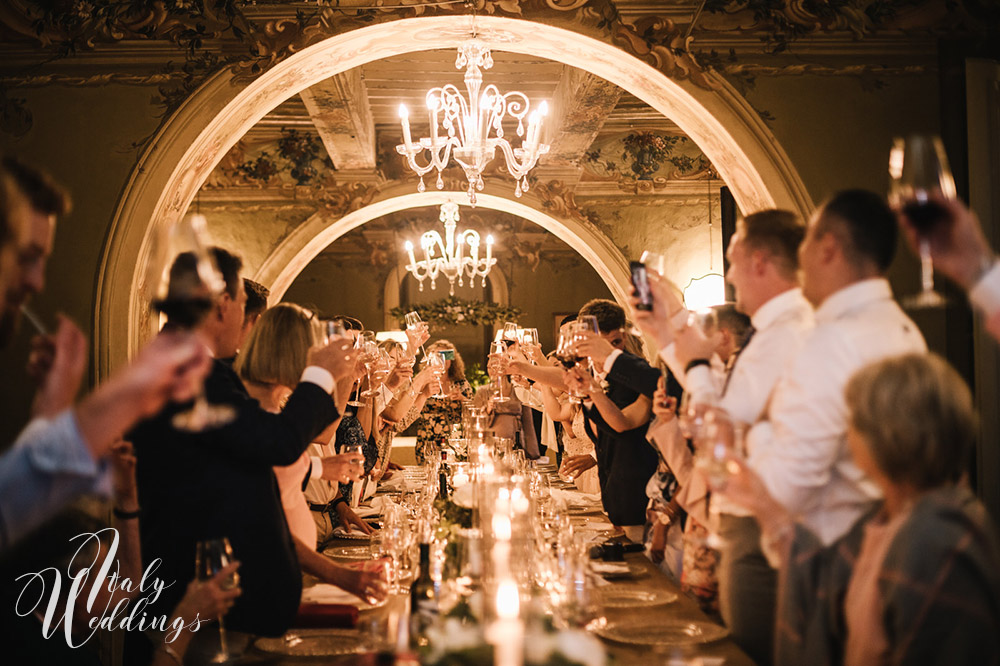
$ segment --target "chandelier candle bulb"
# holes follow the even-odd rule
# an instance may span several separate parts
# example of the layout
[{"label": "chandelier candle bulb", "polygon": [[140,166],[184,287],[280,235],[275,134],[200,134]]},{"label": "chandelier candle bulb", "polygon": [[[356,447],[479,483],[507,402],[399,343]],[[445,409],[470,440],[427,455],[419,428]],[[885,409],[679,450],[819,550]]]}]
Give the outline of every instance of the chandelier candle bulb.
[{"label": "chandelier candle bulb", "polygon": [[408,117],[408,110],[404,104],[400,104],[399,111],[399,116],[401,120],[404,140],[404,145],[409,149],[412,144],[412,140]]}]

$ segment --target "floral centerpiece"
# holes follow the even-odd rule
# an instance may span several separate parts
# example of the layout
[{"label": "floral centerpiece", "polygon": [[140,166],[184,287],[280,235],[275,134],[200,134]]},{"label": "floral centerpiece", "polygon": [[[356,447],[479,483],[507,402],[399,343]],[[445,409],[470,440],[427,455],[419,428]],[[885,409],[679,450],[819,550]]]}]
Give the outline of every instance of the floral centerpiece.
[{"label": "floral centerpiece", "polygon": [[390,314],[403,324],[406,314],[411,311],[417,312],[423,321],[427,322],[430,329],[445,326],[473,326],[494,324],[499,321],[514,320],[522,313],[520,308],[482,301],[472,301],[450,296],[438,300],[410,307],[399,306],[390,310]]}]

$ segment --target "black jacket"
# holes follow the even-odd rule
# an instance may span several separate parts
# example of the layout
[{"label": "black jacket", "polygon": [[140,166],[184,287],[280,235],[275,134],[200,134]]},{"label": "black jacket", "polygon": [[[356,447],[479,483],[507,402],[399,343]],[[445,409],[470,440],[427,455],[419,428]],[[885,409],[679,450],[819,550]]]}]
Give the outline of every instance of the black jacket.
[{"label": "black jacket", "polygon": [[[646,484],[657,468],[658,455],[645,438],[648,423],[623,433],[615,432],[605,421],[596,408],[592,407],[586,410],[585,428],[595,445],[604,508],[613,524],[621,526],[640,525],[645,524]],[[642,394],[652,395],[660,373],[640,358],[623,352],[616,360],[607,377],[608,384],[607,395],[616,406],[623,408],[631,404]]]},{"label": "black jacket", "polygon": [[331,397],[317,385],[303,382],[294,390],[281,414],[266,413],[249,395],[235,372],[217,359],[204,385],[208,402],[232,405],[238,412],[234,423],[200,433],[179,432],[170,423],[175,413],[190,406],[170,405],[156,416],[141,423],[129,436],[136,448],[138,489],[142,512],[140,525],[144,566],[158,558],[162,560],[155,574],[169,584],[154,608],[156,613],[169,613],[184,594],[187,583],[194,577],[195,545],[200,540],[228,537],[240,566],[239,574],[243,593],[226,617],[226,626],[239,631],[276,636],[287,630],[298,609],[301,593],[301,573],[285,517],[272,467],[291,464],[338,414]]}]

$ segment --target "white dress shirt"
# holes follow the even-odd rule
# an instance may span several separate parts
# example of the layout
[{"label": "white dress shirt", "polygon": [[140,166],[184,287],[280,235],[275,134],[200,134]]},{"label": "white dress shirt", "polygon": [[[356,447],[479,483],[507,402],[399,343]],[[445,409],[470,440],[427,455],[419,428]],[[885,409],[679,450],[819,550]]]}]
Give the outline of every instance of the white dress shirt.
[{"label": "white dress shirt", "polygon": [[802,346],[814,323],[812,308],[799,289],[795,288],[773,297],[757,309],[750,319],[756,332],[739,354],[731,370],[728,385],[723,395],[724,381],[720,383],[719,378],[707,365],[695,366],[686,375],[686,387],[696,401],[720,405],[735,421],[752,424],[762,417],[773,389]]},{"label": "white dress shirt", "polygon": [[749,460],[774,497],[798,516],[827,546],[844,534],[872,501],[880,496],[877,487],[856,468],[846,444],[847,412],[844,389],[850,377],[863,366],[898,354],[927,351],[921,332],[895,303],[887,280],[879,278],[857,282],[829,296],[815,312],[816,325],[790,367],[777,384],[767,412],[769,420],[753,426],[748,437]]}]

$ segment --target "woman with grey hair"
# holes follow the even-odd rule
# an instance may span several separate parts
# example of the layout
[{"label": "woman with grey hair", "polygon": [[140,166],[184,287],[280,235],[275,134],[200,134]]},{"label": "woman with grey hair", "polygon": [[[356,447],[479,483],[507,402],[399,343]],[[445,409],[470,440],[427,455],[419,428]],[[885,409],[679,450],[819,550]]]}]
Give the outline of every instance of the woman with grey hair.
[{"label": "woman with grey hair", "polygon": [[825,548],[787,509],[770,496],[760,478],[738,459],[727,463],[731,473],[723,486],[714,489],[752,509],[761,525],[765,550],[781,564],[775,659],[777,664],[946,664],[997,663],[1000,653],[1000,546],[989,515],[967,486],[966,472],[975,437],[976,423],[970,391],[954,369],[936,355],[911,354],[885,360],[857,371],[845,389],[849,413],[847,443],[856,465],[881,489],[882,498],[838,541]]}]

